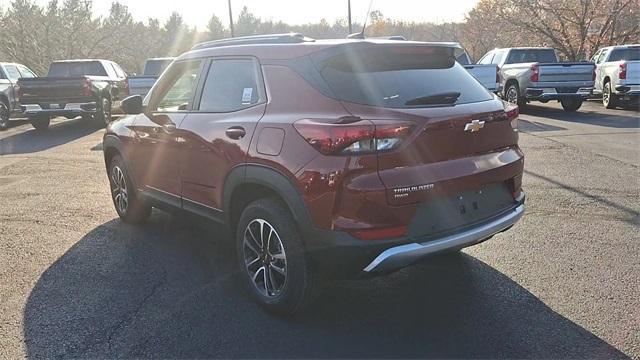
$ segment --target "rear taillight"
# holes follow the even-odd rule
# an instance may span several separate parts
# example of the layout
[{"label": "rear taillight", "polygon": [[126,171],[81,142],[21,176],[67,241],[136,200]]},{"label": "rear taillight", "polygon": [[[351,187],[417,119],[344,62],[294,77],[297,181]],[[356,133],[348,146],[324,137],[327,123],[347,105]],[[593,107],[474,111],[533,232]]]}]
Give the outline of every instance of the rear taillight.
[{"label": "rear taillight", "polygon": [[511,124],[513,130],[516,132],[518,131],[519,112],[519,108],[517,105],[513,104],[509,104],[505,110],[506,115],[508,120]]},{"label": "rear taillight", "polygon": [[596,73],[596,71],[595,66],[592,72],[592,81],[595,81],[597,76]]},{"label": "rear taillight", "polygon": [[124,97],[126,97],[130,95],[130,90],[128,80],[125,80],[124,83],[124,90],[123,88]]},{"label": "rear taillight", "polygon": [[83,85],[83,90],[82,95],[85,96],[92,96],[92,83],[90,79],[85,79]]},{"label": "rear taillight", "polygon": [[626,79],[627,73],[627,63],[624,62],[619,65],[619,79]]},{"label": "rear taillight", "polygon": [[496,83],[501,83],[500,68],[496,68]]},{"label": "rear taillight", "polygon": [[16,95],[19,98],[23,97],[24,93],[23,87],[18,84],[15,89]]},{"label": "rear taillight", "polygon": [[302,137],[318,151],[326,155],[342,155],[370,153],[395,149],[409,136],[413,128],[413,124],[405,122],[387,122],[376,125],[369,121],[362,120],[349,124],[338,124],[330,122],[321,122],[306,119],[295,122],[294,127]]},{"label": "rear taillight", "polygon": [[531,74],[530,79],[532,82],[538,82],[539,80],[539,69],[537,64],[533,64],[535,65],[531,65],[530,70],[531,70]]}]

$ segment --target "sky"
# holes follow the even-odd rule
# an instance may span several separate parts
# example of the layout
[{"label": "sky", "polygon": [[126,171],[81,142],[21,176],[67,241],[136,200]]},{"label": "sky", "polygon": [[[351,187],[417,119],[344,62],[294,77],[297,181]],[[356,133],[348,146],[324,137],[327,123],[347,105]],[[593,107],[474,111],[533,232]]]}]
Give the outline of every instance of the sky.
[{"label": "sky", "polygon": [[[262,19],[281,20],[290,24],[300,24],[316,22],[325,17],[330,23],[339,18],[347,18],[347,0],[231,0],[234,17],[239,13],[243,6],[247,6],[251,12]],[[466,13],[471,10],[478,0],[373,0],[372,10],[379,10],[386,17],[398,20],[421,22],[437,22],[462,21]],[[212,14],[217,14],[226,24],[228,17],[227,0],[120,0],[121,3],[128,6],[130,11],[137,20],[144,20],[150,17],[154,17],[163,20],[169,17],[172,11],[178,11],[189,25],[204,29]],[[365,16],[370,0],[351,0],[352,6],[352,17],[354,22],[361,22]],[[108,13],[112,0],[94,0],[94,10],[97,15],[104,15]],[[5,8],[11,0],[0,0],[0,4]],[[34,0],[39,4],[46,4],[48,0]]]}]

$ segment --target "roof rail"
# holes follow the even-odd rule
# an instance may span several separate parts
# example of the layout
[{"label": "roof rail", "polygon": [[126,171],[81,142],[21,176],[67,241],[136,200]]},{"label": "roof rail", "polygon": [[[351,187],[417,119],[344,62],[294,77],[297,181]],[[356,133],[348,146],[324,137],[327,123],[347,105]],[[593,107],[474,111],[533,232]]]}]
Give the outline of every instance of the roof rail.
[{"label": "roof rail", "polygon": [[195,45],[192,50],[220,47],[225,46],[244,45],[267,44],[287,44],[309,42],[316,41],[313,39],[305,36],[299,33],[287,33],[283,34],[279,34],[259,35],[239,37],[229,38],[205,42]]}]

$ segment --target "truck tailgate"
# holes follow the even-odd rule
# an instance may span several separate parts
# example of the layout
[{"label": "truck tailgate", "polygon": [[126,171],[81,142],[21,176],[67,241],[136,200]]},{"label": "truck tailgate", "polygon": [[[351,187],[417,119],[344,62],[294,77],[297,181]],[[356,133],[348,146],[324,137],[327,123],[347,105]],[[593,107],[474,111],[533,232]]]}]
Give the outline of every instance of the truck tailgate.
[{"label": "truck tailgate", "polygon": [[575,62],[571,63],[562,63],[538,64],[539,72],[539,83],[575,83],[580,86],[586,86],[584,82],[591,82],[591,86],[593,86],[593,76],[595,65],[589,62]]},{"label": "truck tailgate", "polygon": [[498,90],[499,80],[498,82],[496,77],[497,73],[497,65],[488,64],[486,65],[464,65],[465,69],[484,86],[488,89],[492,91]]},{"label": "truck tailgate", "polygon": [[626,65],[626,84],[640,84],[640,61],[625,61]]},{"label": "truck tailgate", "polygon": [[67,102],[75,102],[83,99],[90,98],[90,96],[84,96],[87,79],[89,78],[83,77],[41,77],[37,78],[20,79],[18,83],[20,87],[21,96],[20,100],[22,104],[31,104],[64,100]]}]

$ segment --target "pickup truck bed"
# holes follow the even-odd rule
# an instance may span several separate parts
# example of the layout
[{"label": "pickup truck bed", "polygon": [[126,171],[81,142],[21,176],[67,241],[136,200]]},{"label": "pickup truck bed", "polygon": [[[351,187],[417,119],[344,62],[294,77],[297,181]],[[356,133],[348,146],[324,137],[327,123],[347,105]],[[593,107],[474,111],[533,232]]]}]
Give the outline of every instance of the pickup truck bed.
[{"label": "pickup truck bed", "polygon": [[73,118],[80,115],[85,115],[94,114],[97,108],[97,104],[90,88],[92,79],[85,76],[78,77],[44,77],[20,80],[21,104],[25,115],[30,116],[40,115],[59,116],[64,116],[68,118]]}]

